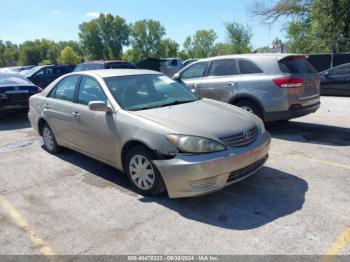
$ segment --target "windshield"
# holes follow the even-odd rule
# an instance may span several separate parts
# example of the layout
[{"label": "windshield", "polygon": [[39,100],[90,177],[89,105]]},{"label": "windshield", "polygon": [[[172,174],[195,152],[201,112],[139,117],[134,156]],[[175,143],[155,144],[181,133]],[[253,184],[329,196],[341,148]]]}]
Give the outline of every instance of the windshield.
[{"label": "windshield", "polygon": [[25,77],[29,77],[31,76],[41,68],[35,67],[30,69],[20,71],[19,74]]},{"label": "windshield", "polygon": [[105,78],[105,82],[118,103],[123,109],[132,111],[148,109],[165,106],[192,102],[200,99],[192,93],[186,88],[178,83],[167,77],[162,75],[134,75],[132,76],[126,76]]}]

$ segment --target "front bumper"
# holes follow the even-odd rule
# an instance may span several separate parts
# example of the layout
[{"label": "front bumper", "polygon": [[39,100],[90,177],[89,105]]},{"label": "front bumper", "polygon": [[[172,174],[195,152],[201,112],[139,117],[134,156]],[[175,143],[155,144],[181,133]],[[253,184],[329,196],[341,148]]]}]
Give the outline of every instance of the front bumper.
[{"label": "front bumper", "polygon": [[317,102],[317,103],[310,105],[294,109],[290,109],[286,111],[270,112],[265,113],[264,118],[265,121],[268,122],[284,120],[288,120],[294,118],[301,117],[315,112],[319,109],[320,105],[320,102]]},{"label": "front bumper", "polygon": [[265,131],[264,133],[259,135],[253,143],[246,146],[240,147],[230,148],[224,151],[206,154],[194,155],[178,155],[174,158],[169,160],[154,160],[153,163],[158,169],[162,176],[166,185],[169,197],[174,198],[196,196],[219,190],[226,186],[239,181],[253,174],[260,169],[267,159],[271,138],[269,133]]}]

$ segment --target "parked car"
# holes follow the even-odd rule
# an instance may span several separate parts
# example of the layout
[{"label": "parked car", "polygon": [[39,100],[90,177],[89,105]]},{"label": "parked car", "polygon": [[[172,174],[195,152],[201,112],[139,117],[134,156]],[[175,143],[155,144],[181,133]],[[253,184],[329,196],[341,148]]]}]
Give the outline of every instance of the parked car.
[{"label": "parked car", "polygon": [[270,136],[259,118],[234,106],[212,100],[200,98],[181,85],[161,73],[147,70],[96,70],[69,74],[57,80],[41,93],[30,98],[29,118],[32,126],[43,138],[46,149],[52,153],[57,153],[61,146],[70,148],[97,159],[125,172],[134,188],[139,192],[146,195],[155,195],[167,190],[170,197],[189,197],[215,191],[243,179],[257,171],[266,162],[270,143]]},{"label": "parked car", "polygon": [[136,66],[132,63],[127,61],[119,60],[114,60],[106,61],[100,60],[102,61],[93,61],[80,64],[79,64],[75,67],[74,72],[85,71],[89,70],[108,69],[136,69]]},{"label": "parked car", "polygon": [[27,78],[32,82],[38,86],[42,88],[43,88],[47,87],[50,83],[59,77],[65,74],[72,72],[75,66],[76,65],[45,65],[43,66],[37,66],[30,69],[21,71],[20,74]]},{"label": "parked car", "polygon": [[169,76],[173,76],[176,73],[182,69],[182,60],[179,58],[167,58],[165,59],[161,59],[160,71],[165,74]]},{"label": "parked car", "polygon": [[41,91],[41,89],[33,84],[27,79],[17,74],[0,74],[0,114],[11,112],[24,112],[28,111],[29,105],[29,97]]},{"label": "parked car", "polygon": [[241,107],[246,110],[257,115],[266,122],[272,121],[285,120],[306,115],[314,112],[320,107],[320,97],[319,88],[320,82],[318,74],[314,69],[305,59],[304,55],[276,54],[251,54],[247,55],[235,55],[215,57],[197,61],[182,70],[174,76],[175,80],[183,82],[191,91],[200,96],[217,100]]},{"label": "parked car", "polygon": [[323,95],[350,95],[350,63],[346,63],[329,69],[324,71],[320,73],[321,84],[321,88],[320,88],[322,96]]},{"label": "parked car", "polygon": [[24,70],[27,70],[32,68],[35,66],[15,66],[13,67],[8,67],[0,68],[0,73],[18,73]]},{"label": "parked car", "polygon": [[198,59],[188,59],[184,61],[182,65],[183,69],[184,68],[194,62],[198,61]]}]

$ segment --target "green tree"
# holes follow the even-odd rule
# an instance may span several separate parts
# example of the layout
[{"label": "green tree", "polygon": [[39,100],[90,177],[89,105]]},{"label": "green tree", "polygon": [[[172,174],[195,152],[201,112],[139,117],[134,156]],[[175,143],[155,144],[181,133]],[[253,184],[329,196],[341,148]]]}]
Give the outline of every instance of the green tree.
[{"label": "green tree", "polygon": [[97,19],[97,23],[102,41],[103,44],[104,56],[105,59],[121,59],[123,51],[123,46],[127,46],[129,43],[130,26],[126,23],[125,19],[119,16],[114,16],[110,14],[101,14]]},{"label": "green tree", "polygon": [[32,41],[27,41],[20,45],[19,50],[19,65],[37,65],[44,59],[42,59],[40,50],[36,43]]},{"label": "green tree", "polygon": [[162,39],[166,33],[165,28],[161,25],[159,21],[154,20],[150,19],[151,20],[142,20],[135,22],[132,27],[131,36],[131,50],[128,50],[126,56],[130,58],[135,62],[139,61],[147,57],[160,58],[161,56],[161,51]]},{"label": "green tree", "polygon": [[168,38],[166,39],[161,40],[160,45],[160,57],[167,58],[172,57],[176,57],[178,52],[179,46],[179,44],[175,41],[171,39]]},{"label": "green tree", "polygon": [[74,52],[73,48],[69,47],[71,46],[66,46],[61,52],[59,57],[58,58],[58,62],[61,64],[77,64],[81,62],[81,58]]},{"label": "green tree", "polygon": [[18,61],[18,47],[17,45],[12,43],[9,41],[4,42],[0,40],[0,67],[13,65],[17,65]]},{"label": "green tree", "polygon": [[[251,52],[251,42],[252,34],[250,26],[245,26],[235,21],[233,22],[227,22],[224,24],[226,32],[227,44],[231,45],[232,47],[232,53],[238,53],[238,54]],[[226,46],[224,50],[229,50],[230,48]]]},{"label": "green tree", "polygon": [[90,21],[82,23],[79,27],[79,36],[84,54],[87,59],[104,59],[108,60],[113,59],[118,59],[122,57],[123,51],[123,46],[127,46],[129,43],[130,26],[126,23],[125,19],[119,16],[114,16],[111,14],[99,14],[101,15],[97,18]]},{"label": "green tree", "polygon": [[215,55],[215,42],[217,38],[217,36],[214,30],[198,30],[192,37],[190,36],[187,37],[183,45],[186,52],[189,57],[194,58],[203,58]]},{"label": "green tree", "polygon": [[287,35],[287,50],[291,52],[311,53],[312,52],[322,52],[334,50],[343,51],[348,51],[350,47],[350,42],[348,41],[350,37],[350,0],[279,0],[270,6],[266,6],[263,2],[259,1],[255,4],[252,10],[254,14],[262,18],[263,21],[270,24],[282,17],[289,18],[285,24],[285,28]]},{"label": "green tree", "polygon": [[103,50],[104,50],[103,46],[103,42],[100,33],[96,18],[94,20],[87,22],[85,22],[79,25],[79,36],[84,54],[85,58],[89,60],[94,60],[103,59],[104,57]]}]

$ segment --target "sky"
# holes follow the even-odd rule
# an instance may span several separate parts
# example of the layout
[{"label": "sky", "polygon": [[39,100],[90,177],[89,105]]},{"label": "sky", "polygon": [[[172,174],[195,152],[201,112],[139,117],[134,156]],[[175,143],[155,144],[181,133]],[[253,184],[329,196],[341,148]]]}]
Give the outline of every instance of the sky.
[{"label": "sky", "polygon": [[[49,0],[0,0],[1,5],[0,14],[0,39],[11,41],[18,44],[28,40],[43,38],[54,40],[78,40],[78,27],[82,22],[91,20],[100,13],[110,13],[121,16],[129,23],[144,19],[152,19],[159,20],[166,30],[166,36],[182,44],[187,36],[192,35],[199,29],[214,29],[218,36],[218,41],[225,41],[224,21],[237,21],[245,25],[250,25],[253,33],[252,44],[254,48],[270,45],[276,36],[284,41],[283,22],[279,21],[270,26],[261,23],[259,19],[252,16],[249,9],[257,0],[175,0],[171,1],[165,0]],[[265,1],[269,3],[274,1]]]}]

